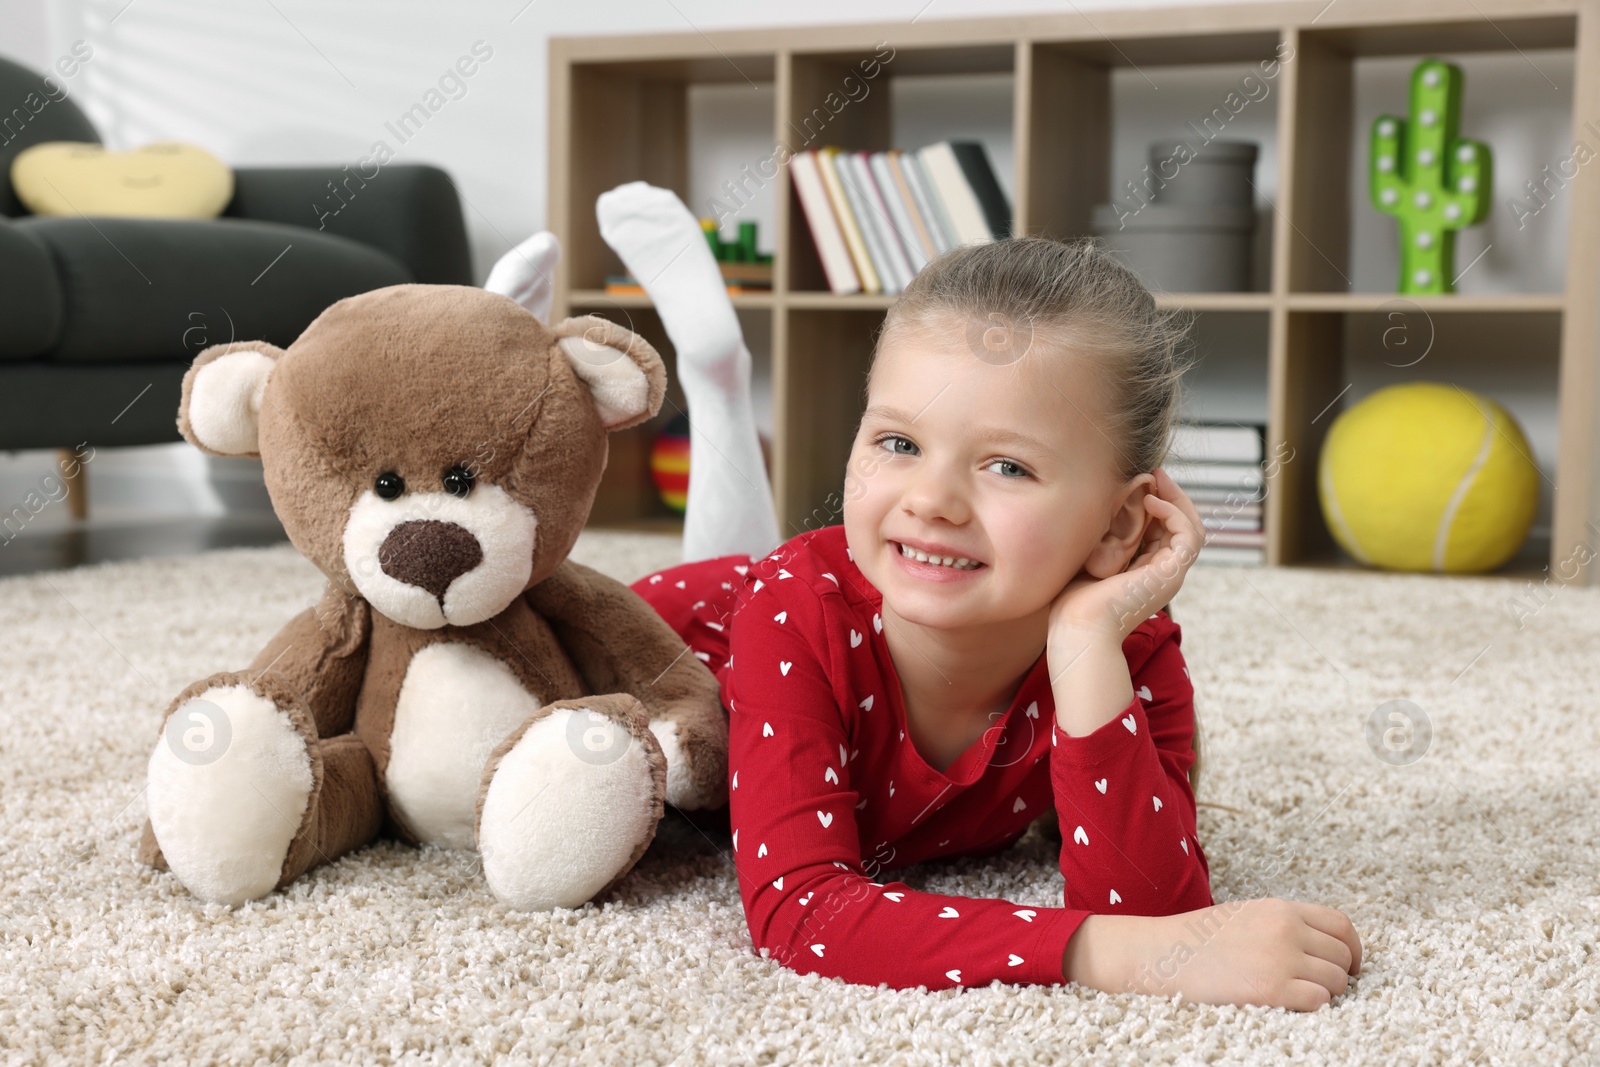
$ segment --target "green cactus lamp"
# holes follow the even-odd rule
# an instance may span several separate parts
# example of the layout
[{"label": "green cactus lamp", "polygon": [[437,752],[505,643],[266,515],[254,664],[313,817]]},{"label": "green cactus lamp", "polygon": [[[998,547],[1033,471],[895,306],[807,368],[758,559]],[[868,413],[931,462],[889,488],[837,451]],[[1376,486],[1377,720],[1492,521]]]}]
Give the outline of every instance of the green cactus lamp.
[{"label": "green cactus lamp", "polygon": [[1410,121],[1385,113],[1374,121],[1371,145],[1370,195],[1376,209],[1397,218],[1401,242],[1399,292],[1415,294],[1453,293],[1455,230],[1481,222],[1487,216],[1492,192],[1492,154],[1486,143],[1456,136],[1464,81],[1459,66],[1428,57],[1413,70],[1410,89]]}]

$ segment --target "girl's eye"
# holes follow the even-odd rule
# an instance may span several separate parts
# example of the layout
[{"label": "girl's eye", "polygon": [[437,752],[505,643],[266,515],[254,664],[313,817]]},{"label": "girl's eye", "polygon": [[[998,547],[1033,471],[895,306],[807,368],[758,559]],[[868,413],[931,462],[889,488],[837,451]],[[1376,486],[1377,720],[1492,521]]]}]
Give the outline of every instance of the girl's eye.
[{"label": "girl's eye", "polygon": [[[907,444],[911,449],[915,449],[915,445],[907,439],[896,434],[885,434],[876,439],[875,443],[881,446],[886,442],[897,442]],[[910,453],[899,451],[891,446],[890,450],[892,454],[899,455],[905,455]]]},{"label": "girl's eye", "polygon": [[[908,455],[914,452],[898,450],[894,445],[902,442],[911,450],[915,450],[916,446],[907,439],[897,434],[890,433],[883,435],[876,439],[875,443],[881,446],[890,442],[890,453],[896,455]],[[1014,461],[1002,459],[994,461],[990,465],[991,467],[997,464],[1003,465],[1016,473],[1007,473],[1003,475],[1008,479],[1027,478],[1030,472]]]}]

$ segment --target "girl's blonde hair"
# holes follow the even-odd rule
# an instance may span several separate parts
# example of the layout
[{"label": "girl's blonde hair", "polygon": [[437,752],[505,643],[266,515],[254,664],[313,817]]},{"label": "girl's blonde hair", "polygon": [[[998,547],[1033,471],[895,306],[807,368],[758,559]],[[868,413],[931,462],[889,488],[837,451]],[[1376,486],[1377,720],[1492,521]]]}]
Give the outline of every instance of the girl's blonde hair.
[{"label": "girl's blonde hair", "polygon": [[[1118,457],[1118,473],[1123,482],[1165,463],[1172,429],[1181,405],[1182,378],[1190,366],[1186,342],[1191,318],[1179,309],[1160,309],[1151,293],[1130,269],[1092,238],[1065,241],[1043,236],[1024,236],[958,247],[934,259],[914,277],[884,318],[875,338],[873,361],[890,331],[931,329],[952,317],[970,324],[965,336],[976,357],[994,364],[1014,363],[1032,353],[1069,352],[1090,362],[1102,387],[1097,402]],[[1196,758],[1189,771],[1191,788],[1197,791],[1200,769],[1200,737],[1198,719],[1193,744]]]}]

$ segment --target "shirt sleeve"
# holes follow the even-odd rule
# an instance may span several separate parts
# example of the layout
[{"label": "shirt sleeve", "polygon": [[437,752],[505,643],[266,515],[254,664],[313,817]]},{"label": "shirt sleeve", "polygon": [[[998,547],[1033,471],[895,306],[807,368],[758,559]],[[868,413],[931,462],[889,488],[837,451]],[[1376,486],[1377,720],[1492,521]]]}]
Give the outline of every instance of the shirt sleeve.
[{"label": "shirt sleeve", "polygon": [[1192,689],[1180,649],[1181,629],[1163,615],[1158,624],[1138,630],[1123,647],[1133,665],[1134,698],[1117,716],[1088,735],[1073,738],[1052,724],[1051,778],[1062,837],[1060,867],[1066,883],[1064,898],[1067,905],[1104,913],[1151,915],[1177,914],[1213,905],[1208,864],[1196,835],[1196,806],[1187,773],[1195,758],[1192,746],[1195,724]]},{"label": "shirt sleeve", "polygon": [[892,846],[864,859],[855,816],[860,797],[851,780],[874,770],[847,763],[849,736],[830,678],[824,611],[816,593],[796,579],[769,584],[749,597],[731,626],[730,709],[730,818],[740,891],[751,939],[760,953],[795,971],[896,988],[982,986],[997,980],[1014,984],[1063,984],[1062,959],[1067,943],[1089,911],[1023,905],[1001,899],[924,893],[901,883],[872,880],[895,865]]}]

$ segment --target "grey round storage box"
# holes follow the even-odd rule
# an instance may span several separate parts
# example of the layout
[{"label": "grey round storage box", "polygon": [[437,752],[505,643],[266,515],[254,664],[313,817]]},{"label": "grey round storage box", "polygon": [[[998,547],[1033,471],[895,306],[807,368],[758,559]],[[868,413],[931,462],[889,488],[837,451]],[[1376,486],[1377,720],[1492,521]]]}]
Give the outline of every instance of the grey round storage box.
[{"label": "grey round storage box", "polygon": [[1195,151],[1185,142],[1176,140],[1151,143],[1148,152],[1150,170],[1160,185],[1153,195],[1157,203],[1249,208],[1253,206],[1253,175],[1259,152],[1258,144],[1246,141],[1211,141]]},{"label": "grey round storage box", "polygon": [[1256,218],[1252,207],[1220,207],[1150,202],[1134,213],[1117,205],[1101,205],[1093,211],[1093,230],[1110,250],[1118,253],[1148,288],[1169,292],[1247,291],[1250,284],[1251,249]]}]

